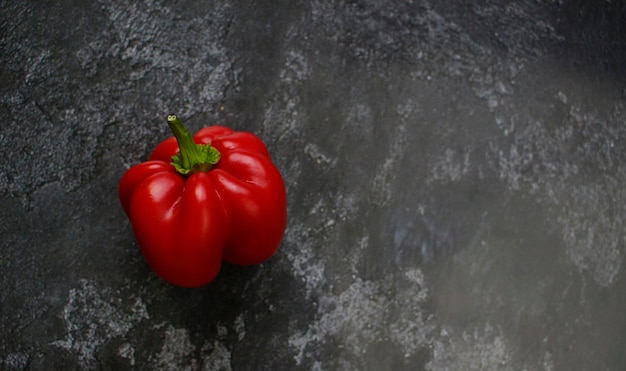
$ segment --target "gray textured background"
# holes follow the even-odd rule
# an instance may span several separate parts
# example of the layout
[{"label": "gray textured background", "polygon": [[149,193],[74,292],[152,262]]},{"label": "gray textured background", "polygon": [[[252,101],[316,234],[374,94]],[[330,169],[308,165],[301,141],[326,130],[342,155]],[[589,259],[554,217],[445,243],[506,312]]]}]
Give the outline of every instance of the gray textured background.
[{"label": "gray textured background", "polygon": [[[248,1],[62,1],[5,1],[0,4],[0,114],[0,369],[376,370],[623,370],[626,362],[625,188],[626,166],[626,9],[621,1],[531,0],[503,1],[287,1],[268,3]],[[258,267],[225,266],[216,281],[203,288],[190,290],[173,287],[157,278],[144,262],[117,199],[117,183],[128,166],[144,160],[154,146],[169,135],[165,119],[172,112],[182,117],[193,131],[217,122],[258,134],[265,141],[286,181],[289,199],[289,225],[278,255]]]}]

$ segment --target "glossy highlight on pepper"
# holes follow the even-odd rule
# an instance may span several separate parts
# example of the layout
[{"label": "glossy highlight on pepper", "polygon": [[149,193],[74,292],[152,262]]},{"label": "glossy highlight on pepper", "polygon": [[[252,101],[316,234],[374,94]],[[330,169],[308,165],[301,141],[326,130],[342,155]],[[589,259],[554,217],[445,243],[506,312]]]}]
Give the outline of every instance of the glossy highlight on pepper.
[{"label": "glossy highlight on pepper", "polygon": [[156,146],[148,161],[133,166],[123,175],[119,185],[119,198],[123,209],[130,220],[135,237],[148,264],[163,279],[175,285],[186,287],[198,287],[210,282],[218,275],[223,260],[239,265],[259,264],[273,256],[282,241],[287,221],[286,189],[281,174],[271,160],[269,152],[261,139],[252,133],[236,131],[224,126],[211,126],[203,128],[193,136],[176,116],[170,115],[167,122],[175,135]]}]

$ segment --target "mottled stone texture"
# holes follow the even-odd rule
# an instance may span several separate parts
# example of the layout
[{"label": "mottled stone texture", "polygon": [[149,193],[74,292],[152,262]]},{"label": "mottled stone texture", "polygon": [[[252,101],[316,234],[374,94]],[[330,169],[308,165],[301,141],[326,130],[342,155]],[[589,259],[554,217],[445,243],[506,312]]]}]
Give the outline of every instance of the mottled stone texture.
[{"label": "mottled stone texture", "polygon": [[[65,1],[3,1],[0,5],[0,243],[0,369],[381,370],[623,370],[626,361],[626,277],[623,266],[626,249],[626,9],[621,1],[313,1]],[[117,199],[117,182],[128,166],[144,160],[154,146],[169,135],[165,120],[168,113],[178,114],[194,130],[217,122],[258,134],[267,144],[287,183],[290,219],[282,247],[274,258],[258,267],[225,266],[215,282],[195,290],[172,287],[155,276],[145,264]]]}]

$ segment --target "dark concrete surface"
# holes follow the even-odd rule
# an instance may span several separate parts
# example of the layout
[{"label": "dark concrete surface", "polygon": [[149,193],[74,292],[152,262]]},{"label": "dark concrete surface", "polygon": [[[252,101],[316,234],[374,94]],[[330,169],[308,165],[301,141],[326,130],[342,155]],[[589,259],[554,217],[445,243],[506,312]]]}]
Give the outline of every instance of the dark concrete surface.
[{"label": "dark concrete surface", "polygon": [[[626,359],[626,276],[624,272],[626,201],[626,12],[624,2],[563,0],[469,1],[284,1],[271,3],[247,1],[5,1],[0,4],[1,65],[0,88],[0,369],[277,370],[624,370]],[[266,142],[287,184],[290,220],[281,249],[270,261],[255,267],[225,266],[217,279],[206,287],[191,290],[172,287],[155,276],[145,264],[117,199],[117,183],[127,167],[144,160],[154,146],[169,135],[165,119],[170,112],[182,117],[193,130],[218,122],[256,133]]]}]

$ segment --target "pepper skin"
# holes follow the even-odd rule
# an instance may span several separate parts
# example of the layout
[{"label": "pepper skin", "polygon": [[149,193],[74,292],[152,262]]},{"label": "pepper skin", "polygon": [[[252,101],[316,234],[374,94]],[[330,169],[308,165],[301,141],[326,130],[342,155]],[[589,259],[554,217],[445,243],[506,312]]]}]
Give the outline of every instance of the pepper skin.
[{"label": "pepper skin", "polygon": [[239,265],[258,264],[270,258],[278,249],[286,227],[287,217],[286,190],[281,174],[272,162],[268,150],[262,141],[252,133],[235,131],[223,126],[212,126],[202,129],[193,137],[176,116],[170,116],[167,120],[175,135],[159,144],[151,154],[148,161],[131,167],[123,176],[119,185],[119,197],[122,207],[131,222],[134,233],[145,259],[153,270],[166,281],[182,287],[197,287],[207,284],[217,276],[223,260]]}]

